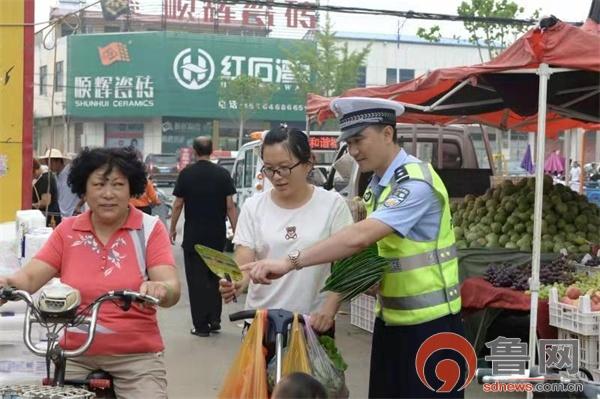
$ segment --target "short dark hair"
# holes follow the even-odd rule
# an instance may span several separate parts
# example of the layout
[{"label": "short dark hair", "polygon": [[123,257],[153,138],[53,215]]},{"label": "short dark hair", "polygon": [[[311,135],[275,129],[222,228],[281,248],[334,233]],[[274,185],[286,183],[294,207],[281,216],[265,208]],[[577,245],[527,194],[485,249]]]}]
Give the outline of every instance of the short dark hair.
[{"label": "short dark hair", "polygon": [[376,128],[381,132],[386,126],[388,126],[392,127],[393,131],[393,136],[392,136],[394,144],[395,143],[397,143],[397,129],[395,125],[394,126],[386,124],[375,124],[377,125],[372,125]]},{"label": "short dark hair", "polygon": [[295,372],[288,375],[281,380],[276,387],[276,399],[294,399],[298,398],[313,399],[327,399],[327,392],[322,384],[312,376],[308,374],[300,372]]},{"label": "short dark hair", "polygon": [[296,128],[279,127],[269,130],[263,139],[263,143],[261,147],[261,158],[263,158],[264,149],[266,146],[283,143],[292,154],[302,163],[310,163],[312,160],[312,153],[307,135],[302,131]]},{"label": "short dark hair", "polygon": [[195,138],[193,143],[193,147],[195,151],[198,156],[208,156],[212,154],[213,150],[213,144],[211,139],[204,136],[200,136]]},{"label": "short dark hair", "polygon": [[128,148],[98,148],[90,149],[85,147],[71,163],[71,169],[67,181],[73,193],[81,197],[85,194],[87,181],[90,175],[96,170],[105,166],[108,167],[103,175],[108,176],[115,167],[128,178],[131,196],[137,196],[144,193],[147,182],[144,165],[138,158],[135,151]]}]

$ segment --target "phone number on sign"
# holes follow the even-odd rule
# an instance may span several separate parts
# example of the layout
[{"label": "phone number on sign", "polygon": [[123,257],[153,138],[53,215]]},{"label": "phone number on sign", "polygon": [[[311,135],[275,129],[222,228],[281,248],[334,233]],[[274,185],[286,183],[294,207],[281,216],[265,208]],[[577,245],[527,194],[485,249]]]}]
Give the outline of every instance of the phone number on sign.
[{"label": "phone number on sign", "polygon": [[220,109],[228,109],[235,110],[241,108],[253,110],[278,111],[294,111],[305,112],[305,107],[301,104],[263,104],[255,103],[243,104],[239,105],[236,101],[219,101],[218,105]]}]

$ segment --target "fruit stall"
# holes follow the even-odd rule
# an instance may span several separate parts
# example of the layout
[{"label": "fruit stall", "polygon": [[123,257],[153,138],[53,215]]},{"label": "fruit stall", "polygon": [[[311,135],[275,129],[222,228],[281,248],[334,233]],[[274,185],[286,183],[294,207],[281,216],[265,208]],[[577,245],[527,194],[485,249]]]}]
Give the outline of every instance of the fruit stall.
[{"label": "fruit stall", "polygon": [[543,184],[539,278],[540,286],[536,308],[532,306],[530,287],[532,274],[533,214],[535,180],[529,177],[516,182],[509,180],[497,184],[481,197],[468,196],[463,202],[452,205],[462,284],[461,290],[467,335],[478,351],[483,350],[483,344],[499,335],[522,338],[526,342],[530,334],[529,320],[532,310],[537,317],[536,335],[541,338],[577,338],[581,341],[580,352],[581,365],[600,377],[598,330],[600,323],[600,272],[599,244],[600,238],[600,208],[587,198],[562,185],[553,185],[551,177],[545,176]]}]

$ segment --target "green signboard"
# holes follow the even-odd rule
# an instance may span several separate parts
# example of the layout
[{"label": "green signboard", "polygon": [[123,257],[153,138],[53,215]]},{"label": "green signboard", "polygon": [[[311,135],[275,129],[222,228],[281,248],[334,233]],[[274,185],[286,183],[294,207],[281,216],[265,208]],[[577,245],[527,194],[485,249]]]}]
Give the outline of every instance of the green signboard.
[{"label": "green signboard", "polygon": [[305,121],[304,102],[297,93],[297,87],[284,49],[293,49],[299,41],[256,37],[230,36],[176,32],[140,32],[136,33],[76,35],[68,36],[68,76],[67,111],[70,116],[89,118],[154,117],[164,116],[221,119],[235,117],[238,104],[234,101],[223,101],[219,99],[219,86],[230,79],[240,75],[256,76],[279,87],[267,104],[247,104],[248,108],[255,109],[252,119],[279,121]]}]

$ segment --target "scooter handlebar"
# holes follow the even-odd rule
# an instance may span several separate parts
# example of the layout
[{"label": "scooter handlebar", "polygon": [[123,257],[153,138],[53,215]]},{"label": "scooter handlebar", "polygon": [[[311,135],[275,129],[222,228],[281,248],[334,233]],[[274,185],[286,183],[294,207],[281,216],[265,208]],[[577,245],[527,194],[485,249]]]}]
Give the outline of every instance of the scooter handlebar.
[{"label": "scooter handlebar", "polygon": [[[232,322],[248,319],[253,319],[256,314],[257,309],[251,309],[247,310],[244,310],[233,313],[229,315],[229,320]],[[272,309],[267,311],[269,315],[275,314],[282,311],[287,312],[281,309]],[[302,314],[298,314],[298,320],[303,323],[305,322],[304,318]]]},{"label": "scooter handlebar", "polygon": [[229,319],[232,323],[233,322],[246,319],[250,319],[254,318],[256,314],[256,310],[244,310],[242,311],[236,312],[229,315]]},{"label": "scooter handlebar", "polygon": [[140,293],[135,291],[125,290],[118,290],[116,291],[112,291],[108,292],[108,298],[103,300],[114,299],[124,299],[128,298],[141,303],[145,303],[153,305],[158,305],[160,300],[152,296]]},{"label": "scooter handlebar", "polygon": [[16,289],[15,287],[11,287],[7,286],[8,287],[0,287],[0,300],[10,301],[14,301],[23,300],[31,304],[33,300],[31,296],[27,291]]}]

